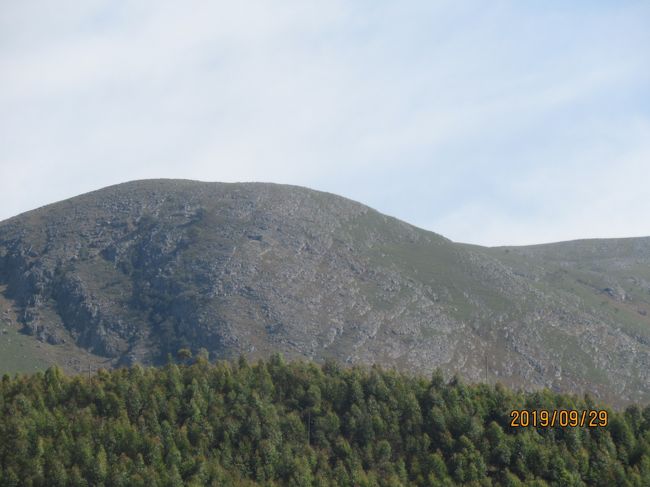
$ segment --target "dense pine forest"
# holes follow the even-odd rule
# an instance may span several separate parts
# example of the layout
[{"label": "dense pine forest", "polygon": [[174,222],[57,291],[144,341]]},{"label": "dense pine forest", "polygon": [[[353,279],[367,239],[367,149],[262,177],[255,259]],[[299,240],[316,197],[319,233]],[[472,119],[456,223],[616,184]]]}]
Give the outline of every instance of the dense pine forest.
[{"label": "dense pine forest", "polygon": [[211,364],[202,357],[189,364],[189,357],[161,368],[132,368],[98,372],[92,376],[65,376],[57,367],[32,375],[3,376],[0,391],[0,486],[75,486],[290,485],[296,486],[505,485],[600,485],[605,486],[650,485],[650,408],[629,407],[623,412],[610,411],[607,427],[511,428],[511,409],[600,409],[589,397],[581,398],[547,392],[517,393],[500,386],[468,385],[455,378],[447,383],[439,372],[429,377],[415,377],[378,368],[343,368],[336,364],[285,363],[279,354],[266,362],[250,364],[243,360]]}]

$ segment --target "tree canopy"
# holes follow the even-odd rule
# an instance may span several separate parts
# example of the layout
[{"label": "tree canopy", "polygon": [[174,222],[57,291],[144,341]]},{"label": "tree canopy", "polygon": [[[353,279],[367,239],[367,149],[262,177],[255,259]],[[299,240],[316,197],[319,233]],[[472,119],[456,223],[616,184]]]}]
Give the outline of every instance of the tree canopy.
[{"label": "tree canopy", "polygon": [[439,372],[423,378],[376,368],[344,368],[330,362],[322,366],[301,362],[286,363],[276,356],[252,365],[243,360],[211,364],[201,356],[192,365],[170,364],[161,368],[134,367],[100,372],[91,377],[65,376],[57,367],[32,375],[3,376],[0,386],[0,485],[5,486],[140,486],[222,485],[367,486],[507,485],[511,486],[650,485],[650,408],[629,407],[625,412],[609,411],[609,425],[604,428],[510,428],[511,409],[598,409],[591,399],[540,391],[533,393],[513,392],[501,386],[468,385],[455,378],[447,384]]}]

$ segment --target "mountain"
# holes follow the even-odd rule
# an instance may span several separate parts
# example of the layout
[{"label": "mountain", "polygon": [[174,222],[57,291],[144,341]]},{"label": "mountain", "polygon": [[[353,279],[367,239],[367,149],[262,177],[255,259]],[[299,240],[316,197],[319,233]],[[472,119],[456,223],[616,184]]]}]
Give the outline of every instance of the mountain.
[{"label": "mountain", "polygon": [[3,339],[25,340],[14,332],[18,328],[37,339],[21,343],[22,357],[61,363],[71,369],[136,363],[161,363],[179,348],[206,349],[212,358],[230,358],[242,354],[253,359],[280,352],[289,357],[394,366],[401,370],[427,372],[437,367],[475,381],[497,381],[527,389],[547,387],[560,391],[587,392],[616,404],[650,400],[650,238],[589,240],[535,246],[490,248],[456,243],[339,196],[293,186],[256,183],[208,183],[180,180],[144,180],[113,186],[28,212],[0,223],[0,288],[5,324]]}]

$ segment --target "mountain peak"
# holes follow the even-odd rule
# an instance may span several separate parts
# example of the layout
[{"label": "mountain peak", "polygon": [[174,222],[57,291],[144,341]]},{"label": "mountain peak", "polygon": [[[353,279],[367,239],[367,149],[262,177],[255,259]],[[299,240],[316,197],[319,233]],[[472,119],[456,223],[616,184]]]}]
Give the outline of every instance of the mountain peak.
[{"label": "mountain peak", "polygon": [[498,380],[518,386],[591,391],[606,398],[625,401],[644,398],[650,384],[646,366],[650,364],[650,278],[642,272],[649,260],[647,240],[616,242],[575,242],[529,247],[487,248],[458,244],[339,196],[300,187],[265,183],[214,183],[164,179],[135,181],[109,187],[28,212],[0,223],[0,287],[16,312],[23,330],[50,347],[70,346],[71,368],[78,367],[81,355],[89,353],[114,365],[134,362],[157,363],[180,348],[207,349],[214,359],[244,354],[255,359],[275,352],[318,360],[335,359],[345,363],[378,363],[409,370],[430,371],[435,367],[476,380]]}]

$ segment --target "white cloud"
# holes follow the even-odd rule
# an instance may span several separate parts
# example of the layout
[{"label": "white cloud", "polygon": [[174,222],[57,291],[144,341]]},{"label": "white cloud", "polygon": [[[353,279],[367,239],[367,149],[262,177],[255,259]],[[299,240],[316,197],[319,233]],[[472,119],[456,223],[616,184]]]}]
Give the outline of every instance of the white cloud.
[{"label": "white cloud", "polygon": [[519,208],[513,205],[506,209],[499,201],[474,200],[434,221],[427,222],[424,226],[433,227],[455,240],[488,245],[504,244],[521,245],[585,238],[611,238],[629,236],[646,236],[650,234],[646,215],[650,214],[650,189],[647,178],[650,168],[650,123],[641,120],[635,125],[609,135],[620,138],[614,150],[607,152],[605,144],[595,143],[591,151],[580,152],[559,165],[536,165],[525,168],[508,182],[508,188],[503,188],[501,193],[509,193],[508,201],[522,201],[527,207]]},{"label": "white cloud", "polygon": [[638,187],[633,167],[645,164],[649,99],[643,83],[650,80],[649,62],[640,46],[650,39],[644,28],[648,7],[542,9],[506,3],[415,2],[404,4],[332,2],[82,2],[23,1],[0,6],[0,145],[0,219],[49,202],[117,182],[146,177],[177,177],[226,181],[261,180],[301,184],[342,194],[459,240],[492,244],[570,238],[578,228],[588,236],[602,230],[595,210],[582,213],[581,198],[562,196],[564,218],[549,218],[559,194],[605,193],[610,208],[619,208],[615,229],[624,233],[642,229],[639,204],[602,184],[605,164],[614,159],[622,161],[619,186]]}]

